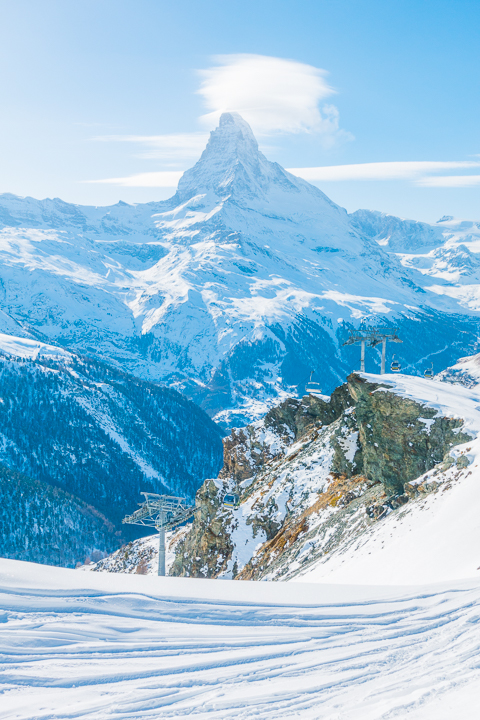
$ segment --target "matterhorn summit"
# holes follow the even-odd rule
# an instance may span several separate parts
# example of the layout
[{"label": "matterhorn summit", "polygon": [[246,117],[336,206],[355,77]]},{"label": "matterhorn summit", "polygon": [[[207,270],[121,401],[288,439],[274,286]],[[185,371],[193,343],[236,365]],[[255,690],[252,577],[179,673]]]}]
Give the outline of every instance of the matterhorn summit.
[{"label": "matterhorn summit", "polygon": [[[84,207],[59,201],[0,195],[0,331],[63,346],[106,361],[136,375],[180,390],[227,426],[246,424],[287,395],[302,394],[312,370],[326,395],[359,365],[358,347],[344,346],[350,330],[364,322],[395,326],[404,342],[394,352],[411,374],[421,373],[434,361],[436,373],[454,363],[459,356],[478,352],[480,293],[479,225],[450,219],[431,226],[365,210],[350,215],[318,189],[267,159],[260,151],[252,130],[237,112],[225,112],[196,165],[185,172],[172,199],[132,206],[122,202],[110,207]],[[367,371],[376,372],[379,352],[373,348],[367,352]]]},{"label": "matterhorn summit", "polygon": [[239,114],[230,112],[221,114],[218,128],[212,131],[207,145],[200,159],[193,168],[185,172],[178,185],[178,197],[187,200],[191,194],[203,191],[212,191],[217,195],[226,197],[230,193],[237,193],[240,189],[250,193],[255,189],[259,189],[268,182],[270,171],[270,164],[259,150],[257,142],[250,127]]},{"label": "matterhorn summit", "polygon": [[313,198],[318,212],[318,203],[324,201],[329,208],[345,214],[344,210],[332,203],[320,190],[289,173],[276,163],[270,162],[259,150],[257,141],[248,123],[237,112],[228,112],[221,115],[219,125],[211,134],[207,145],[200,159],[193,168],[185,172],[179,182],[177,197],[182,203],[199,194],[211,192],[218,198],[225,199],[231,198],[239,202],[269,201],[269,194],[294,194],[298,200],[298,194]]}]

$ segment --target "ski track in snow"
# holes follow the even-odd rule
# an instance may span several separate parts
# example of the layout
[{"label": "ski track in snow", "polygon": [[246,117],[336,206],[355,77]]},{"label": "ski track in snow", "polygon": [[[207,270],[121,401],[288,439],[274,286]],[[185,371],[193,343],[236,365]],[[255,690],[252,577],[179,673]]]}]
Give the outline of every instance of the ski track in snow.
[{"label": "ski track in snow", "polygon": [[410,720],[474,719],[480,687],[480,585],[478,581],[418,587],[372,587],[290,583],[258,583],[86,573],[0,559],[0,641],[3,676],[2,715],[3,720],[92,718],[96,719],[178,718],[193,717],[208,720],[302,718],[329,720],[374,720],[406,717]]}]

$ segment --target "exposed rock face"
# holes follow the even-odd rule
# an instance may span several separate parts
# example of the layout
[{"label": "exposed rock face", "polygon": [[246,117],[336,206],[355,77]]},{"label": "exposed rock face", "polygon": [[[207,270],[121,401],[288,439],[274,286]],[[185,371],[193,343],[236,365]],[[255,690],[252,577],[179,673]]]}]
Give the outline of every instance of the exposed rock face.
[{"label": "exposed rock face", "polygon": [[[262,421],[233,432],[224,442],[224,466],[217,480],[207,480],[197,494],[196,502],[199,509],[191,529],[179,543],[171,574],[201,577],[219,577],[243,579],[288,579],[301,569],[355,538],[368,527],[421,493],[435,491],[435,482],[417,487],[414,481],[431,468],[449,466],[449,449],[467,441],[470,437],[460,431],[461,419],[442,416],[433,408],[396,394],[389,385],[370,381],[361,375],[352,374],[346,383],[334,392],[329,402],[308,395],[301,400],[289,399],[269,412]],[[237,492],[240,498],[239,507],[232,510],[223,506],[223,498],[226,492]]]},{"label": "exposed rock face", "polygon": [[362,452],[364,473],[371,481],[383,483],[387,497],[404,494],[404,484],[418,477],[442,461],[446,453],[454,446],[468,441],[470,437],[457,431],[462,426],[462,420],[445,417],[437,417],[436,410],[424,406],[412,400],[399,397],[389,390],[388,385],[369,383],[356,373],[348,377],[348,389],[355,402],[355,409]]},{"label": "exposed rock face", "polygon": [[270,410],[263,420],[241,429],[233,429],[231,435],[224,439],[224,465],[218,477],[223,478],[231,478],[237,483],[256,474],[264,465],[282,457],[287,447],[304,436],[311,428],[320,428],[324,425],[328,425],[338,418],[346,408],[353,405],[347,386],[343,385],[334,391],[329,402],[309,394],[301,399],[290,398]]},{"label": "exposed rock face", "polygon": [[343,542],[357,535],[373,522],[365,511],[366,505],[381,503],[384,496],[381,484],[372,485],[362,476],[351,477],[333,476],[325,491],[317,495],[314,504],[298,515],[292,512],[276,535],[259,549],[235,578],[245,580],[270,579],[287,579],[306,564],[322,556],[326,556]]}]

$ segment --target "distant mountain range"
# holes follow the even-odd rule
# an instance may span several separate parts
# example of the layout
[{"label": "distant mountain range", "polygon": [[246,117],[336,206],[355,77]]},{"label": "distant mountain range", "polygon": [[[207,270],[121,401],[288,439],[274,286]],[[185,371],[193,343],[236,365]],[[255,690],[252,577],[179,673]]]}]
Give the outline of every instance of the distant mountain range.
[{"label": "distant mountain range", "polygon": [[[478,351],[480,295],[480,225],[444,217],[434,226],[364,210],[349,215],[313,186],[264,158],[248,125],[236,113],[224,113],[198,163],[183,175],[176,194],[168,201],[131,206],[121,202],[108,208],[85,207],[54,201],[0,195],[0,331],[65,347],[107,362],[138,377],[176,387],[226,426],[241,425],[263,414],[270,405],[290,394],[302,394],[311,369],[328,394],[359,362],[359,347],[341,347],[350,329],[364,321],[397,326],[404,343],[393,350],[409,373],[421,373],[432,361],[436,372],[454,363],[458,357]],[[377,349],[367,354],[367,371],[375,371],[379,361]]]}]

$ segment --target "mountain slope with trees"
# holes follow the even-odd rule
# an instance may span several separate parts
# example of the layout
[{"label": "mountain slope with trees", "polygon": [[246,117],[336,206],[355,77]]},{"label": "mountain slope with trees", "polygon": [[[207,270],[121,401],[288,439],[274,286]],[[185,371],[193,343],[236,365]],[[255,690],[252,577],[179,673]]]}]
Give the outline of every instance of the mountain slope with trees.
[{"label": "mountain slope with trees", "polygon": [[[104,516],[104,522],[113,526],[112,533],[121,529],[124,536],[132,536],[133,530],[119,525],[124,515],[134,510],[144,491],[181,495],[191,499],[205,478],[216,475],[221,465],[222,447],[220,430],[199,407],[175,391],[128,375],[97,361],[86,359],[58,348],[31,340],[2,335],[0,339],[0,462],[7,468],[40,483],[34,494],[50,491],[48,506],[52,522],[54,488],[74,496],[78,513],[82,502],[91,507],[90,518]],[[27,523],[29,493],[15,497],[18,511]],[[90,553],[95,537],[87,539],[87,530],[82,530],[84,548],[81,559]],[[2,500],[10,507],[9,493],[14,484],[2,484]],[[103,541],[103,550],[115,549],[106,539],[111,534],[109,529]],[[52,561],[63,552],[71,559],[66,548],[58,552],[52,547]],[[60,503],[65,508],[65,495],[59,493]],[[20,526],[19,533],[31,531]]]},{"label": "mountain slope with trees", "polygon": [[33,480],[0,464],[0,557],[68,567],[72,567],[89,559],[95,561],[116,549],[122,541],[122,533],[95,508],[59,488],[38,480]]}]

